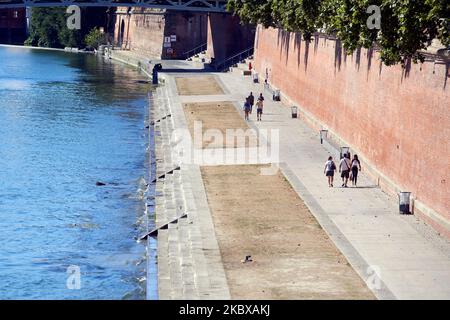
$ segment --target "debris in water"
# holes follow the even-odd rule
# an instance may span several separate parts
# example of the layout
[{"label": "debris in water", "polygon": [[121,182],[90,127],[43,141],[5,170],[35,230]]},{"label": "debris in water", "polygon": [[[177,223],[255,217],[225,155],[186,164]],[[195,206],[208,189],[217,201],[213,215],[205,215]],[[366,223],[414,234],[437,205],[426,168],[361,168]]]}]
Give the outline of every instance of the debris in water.
[{"label": "debris in water", "polygon": [[107,184],[99,181],[97,181],[96,184],[96,186],[103,186]]}]

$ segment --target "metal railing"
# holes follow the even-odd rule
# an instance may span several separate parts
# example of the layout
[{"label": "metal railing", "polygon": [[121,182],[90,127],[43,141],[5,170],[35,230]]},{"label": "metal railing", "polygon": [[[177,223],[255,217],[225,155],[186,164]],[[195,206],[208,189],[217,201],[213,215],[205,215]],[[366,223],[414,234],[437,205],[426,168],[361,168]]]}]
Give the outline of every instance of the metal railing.
[{"label": "metal railing", "polygon": [[213,62],[213,67],[217,70],[222,70],[232,65],[240,62],[249,57],[253,55],[254,51],[254,47],[253,46],[251,47],[246,49],[236,54],[221,61],[217,63]]},{"label": "metal railing", "polygon": [[76,5],[82,7],[133,7],[152,8],[187,11],[202,12],[211,12],[226,13],[226,6],[227,0],[179,0],[175,1],[169,0],[0,0],[0,9],[9,8],[32,7],[67,7],[71,5]]},{"label": "metal railing", "polygon": [[207,48],[207,43],[204,43],[200,45],[183,53],[182,56],[185,59],[187,59],[193,56],[206,50]]}]

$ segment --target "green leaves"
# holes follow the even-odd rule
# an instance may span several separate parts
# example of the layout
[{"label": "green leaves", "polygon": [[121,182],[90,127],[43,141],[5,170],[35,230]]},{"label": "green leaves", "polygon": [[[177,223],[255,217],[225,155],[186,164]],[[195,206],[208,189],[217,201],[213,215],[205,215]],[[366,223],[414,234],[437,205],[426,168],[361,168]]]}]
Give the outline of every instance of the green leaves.
[{"label": "green leaves", "polygon": [[[450,15],[450,3],[446,0],[229,0],[228,9],[238,15],[246,23],[259,23],[266,27],[277,27],[290,31],[302,33],[305,40],[310,40],[313,33],[320,30],[337,36],[349,55],[360,47],[369,48],[376,44],[380,49],[381,60],[387,65],[400,63],[404,64],[408,58],[416,62],[424,59],[419,50],[425,50],[432,40],[437,38],[446,46],[450,45],[449,19]],[[375,17],[375,11],[366,12],[370,5],[376,5],[380,9],[381,17],[380,28],[372,28]]]},{"label": "green leaves", "polygon": [[82,42],[80,32],[76,30],[69,30],[66,26],[66,17],[65,8],[33,8],[30,26],[30,33],[29,37],[25,42],[26,45],[30,45],[44,47],[52,47],[57,48],[66,47],[76,47]]},{"label": "green leaves", "polygon": [[98,49],[99,45],[106,44],[106,39],[105,34],[101,32],[99,28],[94,28],[86,35],[85,40],[85,42],[88,47]]}]

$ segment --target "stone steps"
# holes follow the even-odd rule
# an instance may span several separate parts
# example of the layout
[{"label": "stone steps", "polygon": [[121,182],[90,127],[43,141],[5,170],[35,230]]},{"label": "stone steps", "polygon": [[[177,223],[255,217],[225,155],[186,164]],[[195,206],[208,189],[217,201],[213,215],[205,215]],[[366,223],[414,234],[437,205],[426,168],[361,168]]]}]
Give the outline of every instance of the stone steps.
[{"label": "stone steps", "polygon": [[[226,294],[214,287],[214,281],[216,270],[209,265],[205,253],[204,236],[199,225],[200,221],[197,216],[196,200],[192,190],[192,175],[186,165],[180,164],[176,153],[170,144],[171,135],[175,127],[174,122],[174,117],[169,117],[154,123],[155,133],[155,144],[156,159],[162,159],[157,164],[156,169],[158,176],[165,174],[164,178],[158,179],[156,183],[155,212],[156,226],[164,225],[178,218],[178,222],[169,224],[167,229],[158,231],[158,285],[159,299],[192,299],[225,298],[229,297],[226,284]],[[160,119],[172,112],[167,93],[165,87],[158,87],[155,94],[157,103],[154,104],[154,119]],[[172,169],[180,166],[179,170]],[[181,218],[185,213],[187,217]],[[170,170],[174,171],[169,174]]]},{"label": "stone steps", "polygon": [[[198,294],[194,261],[192,254],[192,245],[189,237],[190,221],[186,218],[180,218],[177,223],[169,224],[168,229],[160,231],[158,235],[158,251],[159,299],[199,299]],[[172,174],[166,174],[164,179],[157,180],[157,190],[161,190],[161,197],[157,197],[157,206],[156,211],[157,225],[165,224],[185,214],[185,202],[180,171],[175,169]],[[174,169],[177,165],[170,144],[170,137],[175,125],[171,116],[154,124],[160,132],[160,139],[158,143],[157,158],[164,160],[156,166],[158,174],[163,174]],[[159,100],[155,113],[159,119],[171,113],[169,104],[167,100],[167,95],[162,88],[158,88],[157,93]]]}]

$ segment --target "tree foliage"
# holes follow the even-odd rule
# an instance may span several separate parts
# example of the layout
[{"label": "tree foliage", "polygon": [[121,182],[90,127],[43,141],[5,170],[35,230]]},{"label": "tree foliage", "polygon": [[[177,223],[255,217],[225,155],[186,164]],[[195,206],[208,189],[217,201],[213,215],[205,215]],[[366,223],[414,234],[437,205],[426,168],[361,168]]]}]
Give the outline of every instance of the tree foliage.
[{"label": "tree foliage", "polygon": [[66,15],[65,8],[32,8],[32,14],[30,24],[30,33],[29,37],[25,42],[26,45],[31,45],[35,46],[60,48],[65,47],[78,47],[83,45],[82,35],[80,30],[69,30],[66,25]]},{"label": "tree foliage", "polygon": [[[450,46],[449,24],[450,10],[450,2],[446,0],[228,0],[228,9],[240,17],[244,23],[261,24],[265,27],[278,27],[288,31],[301,32],[305,40],[310,40],[315,31],[324,31],[329,34],[336,35],[341,41],[348,54],[353,53],[359,47],[369,48],[376,44],[379,48],[382,61],[388,65],[405,62],[409,58],[416,62],[424,59],[419,50],[424,50],[430,45],[432,40],[437,38],[446,46]],[[369,29],[367,22],[372,13],[366,13],[367,8],[371,5],[377,5],[381,11],[381,20],[380,29]]]},{"label": "tree foliage", "polygon": [[31,45],[35,46],[61,48],[66,47],[71,47],[84,48],[86,45],[85,40],[86,36],[92,29],[100,26],[105,28],[107,20],[106,15],[106,7],[81,8],[81,30],[71,30],[67,28],[67,19],[71,14],[66,13],[66,8],[47,8],[33,7],[30,24],[30,33],[29,37],[25,42],[26,45]]},{"label": "tree foliage", "polygon": [[99,28],[94,28],[86,35],[85,39],[86,47],[98,49],[99,45],[106,44],[106,40],[105,33],[101,32]]}]

